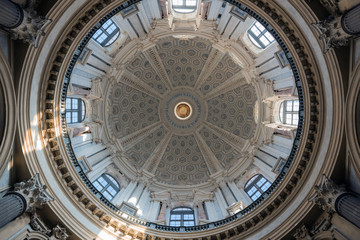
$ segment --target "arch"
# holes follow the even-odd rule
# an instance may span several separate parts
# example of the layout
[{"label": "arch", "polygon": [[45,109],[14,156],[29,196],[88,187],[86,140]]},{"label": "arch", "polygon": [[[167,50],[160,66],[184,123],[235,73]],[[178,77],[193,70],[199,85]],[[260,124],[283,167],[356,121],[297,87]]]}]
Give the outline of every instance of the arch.
[{"label": "arch", "polygon": [[292,125],[298,125],[299,117],[298,118],[299,106],[299,100],[284,100],[280,105],[279,116],[280,120],[283,124]]},{"label": "arch", "polygon": [[13,153],[12,145],[14,141],[14,134],[17,122],[15,94],[15,90],[13,86],[13,81],[10,66],[7,58],[5,54],[0,47],[0,177],[7,167]]},{"label": "arch", "polygon": [[194,211],[192,208],[183,206],[181,207],[177,207],[171,210],[170,214],[170,218],[169,225],[178,227],[179,226],[187,226],[185,227],[195,226],[195,218]]},{"label": "arch", "polygon": [[83,121],[85,117],[86,113],[86,107],[85,103],[82,99],[78,98],[74,98],[68,97],[66,99],[66,118],[67,124],[79,123]]},{"label": "arch", "polygon": [[264,49],[270,45],[275,41],[274,37],[270,34],[270,32],[266,30],[266,29],[262,24],[257,21],[249,28],[248,32],[248,36],[252,43],[257,47],[261,49]]},{"label": "arch", "polygon": [[[35,164],[33,164],[35,167],[32,167],[32,168],[37,168],[38,166],[35,166]],[[325,73],[326,73],[326,68],[323,68]],[[319,79],[315,78],[316,82]],[[299,181],[299,184],[301,184],[302,183],[302,181],[301,182]],[[281,222],[278,223],[278,224],[281,224]],[[28,88],[24,88],[24,89],[28,89]],[[313,181],[309,183],[311,184]],[[319,68],[319,70],[322,70]],[[24,96],[27,96],[24,94]],[[313,152],[310,153],[313,154]],[[296,41],[296,39],[294,41]],[[326,131],[324,131],[325,133]],[[321,164],[322,162],[320,162]],[[291,24],[290,27],[291,27]],[[47,173],[44,173],[47,174]],[[304,175],[306,176],[305,174]],[[274,212],[276,213],[275,211]],[[268,218],[265,218],[268,219]],[[291,28],[290,29],[291,30]],[[327,99],[327,100],[329,100]],[[61,142],[59,141],[59,142]],[[151,233],[151,231],[150,232]],[[306,49],[305,49],[306,50]],[[309,57],[310,58],[310,57]],[[24,97],[25,98],[25,97]],[[328,101],[329,102],[329,101]],[[321,120],[321,119],[320,119]],[[25,125],[25,124],[24,124]],[[332,125],[331,125],[332,126]],[[322,129],[321,129],[322,130]],[[306,133],[305,133],[306,134]],[[315,142],[316,143],[316,142]],[[300,155],[300,154],[299,154]],[[295,159],[296,160],[296,159]],[[317,163],[317,162],[316,162]],[[40,166],[41,167],[41,166]],[[330,171],[330,170],[329,170]],[[49,171],[50,172],[50,171]],[[313,171],[314,172],[314,171]],[[301,179],[302,180],[302,179]],[[310,180],[309,180],[310,181]],[[69,184],[70,185],[70,184]],[[301,197],[301,196],[300,196]],[[302,200],[302,199],[301,199]],[[59,201],[60,202],[60,201]],[[300,202],[301,203],[301,202]],[[61,205],[60,205],[61,206]],[[306,207],[306,206],[305,206]],[[64,214],[65,215],[65,214]],[[291,216],[292,217],[292,216]],[[295,218],[295,217],[294,217]]]},{"label": "arch", "polygon": [[120,190],[120,186],[118,182],[110,175],[105,173],[106,174],[103,174],[92,183],[99,192],[102,193],[103,196],[110,201],[113,199]]},{"label": "arch", "polygon": [[245,185],[244,190],[250,198],[254,201],[259,197],[260,197],[262,193],[266,191],[271,185],[271,182],[265,178],[262,174],[257,174],[250,178]]},{"label": "arch", "polygon": [[92,37],[94,40],[102,46],[105,47],[107,47],[114,43],[119,36],[120,34],[120,30],[117,25],[116,25],[112,19],[109,19],[96,31]]}]

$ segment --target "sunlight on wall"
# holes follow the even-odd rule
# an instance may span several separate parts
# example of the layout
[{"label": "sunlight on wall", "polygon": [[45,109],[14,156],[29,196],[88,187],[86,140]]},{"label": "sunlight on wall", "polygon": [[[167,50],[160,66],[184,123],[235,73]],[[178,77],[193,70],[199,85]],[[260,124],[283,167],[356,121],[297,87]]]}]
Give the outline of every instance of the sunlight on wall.
[{"label": "sunlight on wall", "polygon": [[130,203],[134,205],[135,206],[136,206],[137,200],[137,198],[133,197],[132,197],[127,201]]}]

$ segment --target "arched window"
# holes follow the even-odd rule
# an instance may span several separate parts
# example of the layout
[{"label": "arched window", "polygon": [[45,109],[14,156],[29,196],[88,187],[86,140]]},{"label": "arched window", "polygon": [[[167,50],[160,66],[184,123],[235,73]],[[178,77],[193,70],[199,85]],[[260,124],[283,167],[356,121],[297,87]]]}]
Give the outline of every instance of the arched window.
[{"label": "arched window", "polygon": [[68,124],[75,123],[79,123],[83,121],[85,117],[86,109],[84,101],[78,98],[69,98],[69,96],[66,100],[66,119]]},{"label": "arched window", "polygon": [[99,178],[94,181],[93,184],[96,188],[96,189],[102,193],[102,195],[110,201],[111,201],[120,190],[120,187],[118,183],[113,177],[108,174],[102,174]]},{"label": "arched window", "polygon": [[264,49],[271,44],[274,40],[273,36],[268,32],[262,24],[256,21],[248,31],[248,36],[249,38],[255,46],[259,48]]},{"label": "arched window", "polygon": [[280,108],[280,121],[285,124],[294,125],[298,125],[298,117],[299,105],[299,101],[297,100],[288,100],[283,102],[282,101]]},{"label": "arched window", "polygon": [[177,207],[179,208],[175,208],[171,211],[170,218],[170,226],[195,226],[195,220],[194,213],[193,209],[186,207]]},{"label": "arched window", "polygon": [[266,179],[266,178],[262,176],[264,175],[258,174],[254,176],[246,183],[244,190],[253,201],[254,201],[259,197],[260,197],[262,193],[266,191],[271,185],[271,182]]},{"label": "arched window", "polygon": [[189,13],[194,12],[197,6],[197,1],[195,0],[172,0],[172,8],[173,8],[175,12],[184,13]]},{"label": "arched window", "polygon": [[112,19],[109,19],[96,31],[92,38],[102,46],[105,47],[109,46],[113,43],[114,43],[120,34],[120,30],[117,26],[113,21]]}]

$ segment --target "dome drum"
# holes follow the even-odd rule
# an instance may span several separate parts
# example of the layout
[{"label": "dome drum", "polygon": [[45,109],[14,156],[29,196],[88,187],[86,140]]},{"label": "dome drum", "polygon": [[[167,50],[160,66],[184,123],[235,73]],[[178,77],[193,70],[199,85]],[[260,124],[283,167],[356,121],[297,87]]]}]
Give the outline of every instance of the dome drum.
[{"label": "dome drum", "polygon": [[[234,158],[240,160],[253,158],[255,166],[265,166],[269,163],[262,162],[264,151],[254,137],[259,135],[261,121],[257,125],[254,119],[254,107],[262,104],[254,104],[263,100],[259,88],[248,83],[237,86],[229,91],[229,85],[222,88],[222,81],[205,77],[203,71],[209,57],[201,54],[198,59],[203,68],[195,69],[196,75],[204,78],[198,87],[191,79],[191,74],[185,78],[189,85],[179,86],[182,81],[172,78],[178,70],[170,62],[170,57],[180,65],[186,62],[173,51],[167,62],[161,56],[163,68],[148,72],[159,75],[151,79],[158,82],[151,87],[149,82],[142,82],[137,86],[122,82],[120,73],[118,81],[102,94],[103,100],[93,100],[105,110],[97,116],[108,115],[95,123],[103,129],[99,134],[101,141],[106,140],[106,131],[114,135],[116,140],[131,136],[134,140],[128,145],[107,146],[102,152],[110,151],[109,159],[116,161],[129,161],[132,173],[122,172],[129,180],[128,186],[134,186],[135,192],[140,183],[132,183],[131,176],[137,176],[135,180],[149,181],[154,187],[154,192],[159,192],[170,185],[176,194],[178,190],[188,190],[205,182],[216,185],[217,197],[223,191],[234,189],[232,178],[227,184],[212,182],[212,175],[223,174],[224,179],[228,177],[226,173],[233,165]],[[269,221],[271,215],[282,212],[282,206],[294,197],[296,190],[301,190],[301,184],[306,180],[304,176],[310,174],[309,167],[316,151],[312,147],[319,142],[318,132],[327,126],[319,126],[323,119],[317,111],[309,112],[310,101],[315,111],[319,106],[319,91],[310,92],[308,87],[317,89],[321,87],[321,78],[313,73],[311,51],[296,37],[299,32],[290,24],[291,31],[283,31],[279,25],[290,21],[287,16],[279,23],[274,15],[283,16],[270,2],[266,14],[263,10],[262,0],[256,5],[250,2],[244,1],[255,11],[259,13],[271,23],[273,27],[251,10],[238,2],[233,3],[262,23],[278,42],[286,54],[293,72],[299,97],[299,125],[289,157],[279,175],[265,193],[246,208],[228,218],[216,222],[193,227],[171,227],[149,222],[127,215],[105,198],[96,190],[78,162],[72,144],[72,139],[67,135],[64,104],[66,97],[66,85],[71,82],[70,74],[76,65],[70,64],[66,76],[63,63],[56,60],[53,66],[57,75],[51,73],[47,83],[50,88],[59,88],[59,84],[54,85],[54,80],[65,76],[61,99],[61,103],[54,102],[54,96],[50,94],[42,95],[49,104],[43,105],[55,114],[44,114],[45,122],[38,127],[44,127],[48,149],[49,166],[54,170],[54,175],[60,179],[65,175],[67,196],[76,199],[76,205],[81,209],[87,207],[93,213],[98,225],[107,224],[111,228],[120,229],[124,222],[130,222],[143,231],[155,235],[161,230],[173,236],[180,233],[181,237],[188,238],[187,232],[196,233],[209,229],[216,234],[225,234],[229,225],[240,224],[235,230],[244,236],[251,233],[246,229],[260,229],[263,222]],[[177,118],[175,109],[184,102],[192,108],[185,108],[188,119],[182,120]],[[116,6],[115,2],[102,3],[104,10],[94,17],[99,20],[102,13]],[[246,152],[242,147],[234,146],[232,139],[242,139],[248,147]],[[208,55],[211,51],[211,44],[203,46],[194,44],[196,48],[206,49]],[[171,82],[167,82],[160,73],[164,68]],[[186,126],[194,122],[186,133],[177,126]],[[139,86],[143,89],[146,83],[153,90],[142,92]],[[128,67],[126,71],[134,75],[133,80],[140,77]],[[73,50],[71,41],[63,39],[64,44]],[[175,92],[183,95],[170,101]],[[234,75],[239,74],[229,65],[229,71]],[[86,46],[87,37],[80,45],[79,49]],[[168,36],[164,36],[156,41],[170,40]],[[60,122],[54,121],[54,115],[60,116]],[[205,97],[212,91],[216,91],[216,95]],[[240,68],[239,72],[246,74],[247,69]],[[173,40],[184,45],[186,40]],[[162,56],[161,48],[157,46],[156,50]],[[132,103],[138,104],[138,109],[133,109]],[[77,55],[73,55],[72,63],[76,62]],[[115,9],[106,19],[117,13]],[[185,64],[179,72],[186,72]],[[235,118],[237,122],[225,121],[230,119]],[[215,152],[218,148],[227,150]],[[188,154],[192,157],[181,159]],[[176,165],[168,164],[176,160]],[[122,96],[129,98],[127,103]],[[171,176],[165,175],[172,170]],[[229,203],[229,199],[225,198],[224,202]],[[231,79],[230,73],[225,79]],[[94,166],[101,163],[92,162]],[[87,160],[93,161],[90,155]],[[146,185],[141,189],[149,189]],[[146,61],[143,61],[145,70]],[[204,187],[201,191],[209,189]],[[71,51],[66,56],[71,56]],[[208,94],[207,89],[212,89]],[[196,38],[191,41],[196,42]]]}]

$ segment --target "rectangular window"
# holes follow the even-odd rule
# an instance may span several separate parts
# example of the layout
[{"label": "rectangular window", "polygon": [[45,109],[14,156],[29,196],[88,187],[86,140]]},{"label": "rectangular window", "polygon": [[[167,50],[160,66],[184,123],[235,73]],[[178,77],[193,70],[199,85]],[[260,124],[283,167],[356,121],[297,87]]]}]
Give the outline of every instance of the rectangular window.
[{"label": "rectangular window", "polygon": [[181,215],[171,215],[171,220],[180,220],[181,219]]}]

